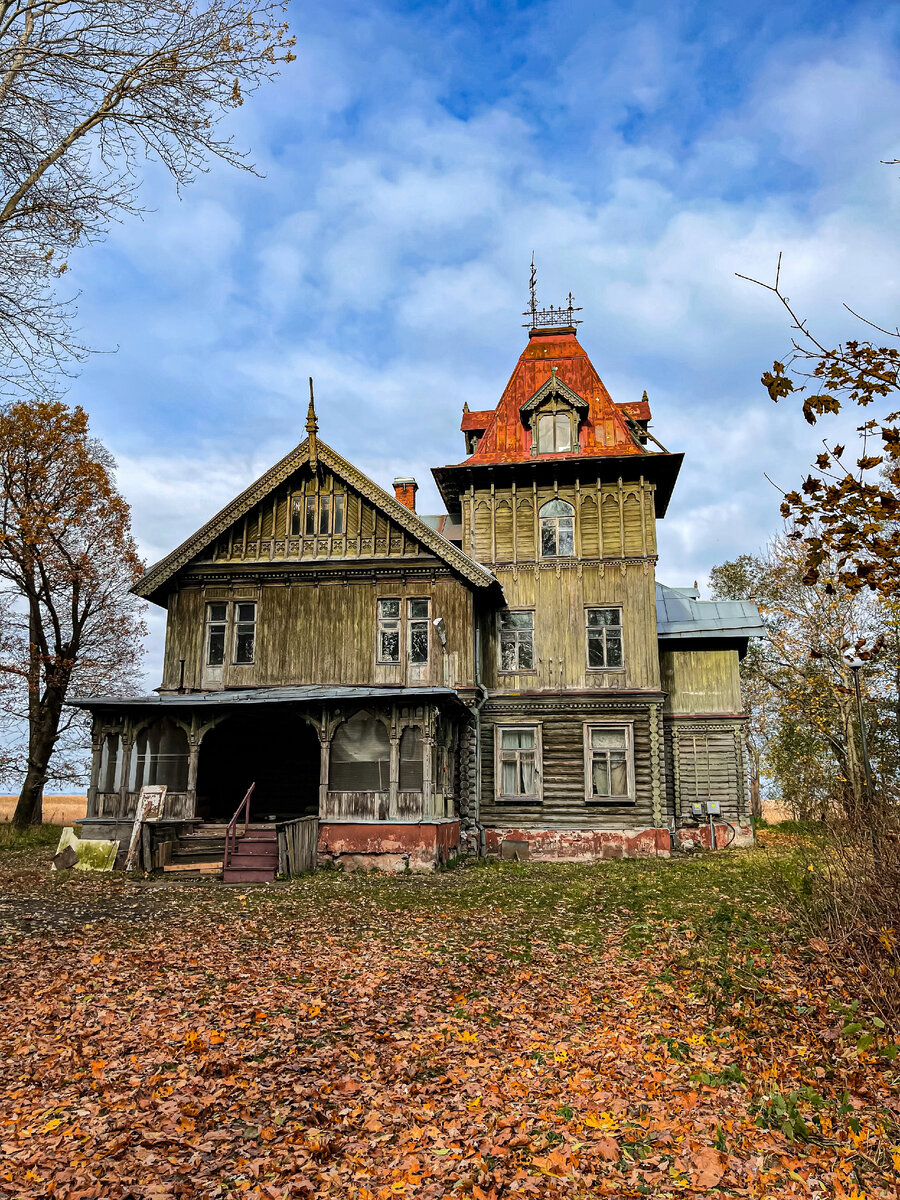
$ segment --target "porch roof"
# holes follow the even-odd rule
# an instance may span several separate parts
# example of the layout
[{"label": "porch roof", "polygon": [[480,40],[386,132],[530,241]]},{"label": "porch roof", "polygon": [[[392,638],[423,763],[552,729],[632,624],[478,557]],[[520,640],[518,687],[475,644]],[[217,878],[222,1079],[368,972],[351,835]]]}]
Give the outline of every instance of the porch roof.
[{"label": "porch roof", "polygon": [[71,706],[87,709],[115,708],[120,709],[132,708],[161,710],[173,708],[250,706],[280,703],[312,703],[343,701],[394,700],[446,702],[453,701],[462,707],[463,703],[455,690],[448,687],[394,687],[319,685],[305,685],[265,688],[225,689],[216,691],[179,693],[162,695],[157,694],[135,697],[101,696],[75,697],[66,702]]}]

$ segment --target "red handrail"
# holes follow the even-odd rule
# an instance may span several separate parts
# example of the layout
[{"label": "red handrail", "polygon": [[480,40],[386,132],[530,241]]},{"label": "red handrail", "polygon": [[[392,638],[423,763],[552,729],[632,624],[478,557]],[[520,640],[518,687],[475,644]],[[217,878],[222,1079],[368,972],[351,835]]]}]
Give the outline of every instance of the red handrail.
[{"label": "red handrail", "polygon": [[244,810],[244,836],[247,832],[249,821],[249,801],[255,787],[255,781],[250,786],[234,815],[226,830],[226,841],[223,868],[228,868],[230,861],[230,857],[236,847],[237,837],[237,823],[242,810]]}]

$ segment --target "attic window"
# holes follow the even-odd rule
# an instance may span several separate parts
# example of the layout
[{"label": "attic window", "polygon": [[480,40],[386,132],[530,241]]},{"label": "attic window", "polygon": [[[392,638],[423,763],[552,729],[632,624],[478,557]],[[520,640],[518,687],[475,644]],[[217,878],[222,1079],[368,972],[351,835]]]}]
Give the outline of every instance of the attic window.
[{"label": "attic window", "polygon": [[571,450],[573,441],[572,415],[570,411],[541,413],[537,419],[537,437],[538,453],[543,454],[566,452]]}]

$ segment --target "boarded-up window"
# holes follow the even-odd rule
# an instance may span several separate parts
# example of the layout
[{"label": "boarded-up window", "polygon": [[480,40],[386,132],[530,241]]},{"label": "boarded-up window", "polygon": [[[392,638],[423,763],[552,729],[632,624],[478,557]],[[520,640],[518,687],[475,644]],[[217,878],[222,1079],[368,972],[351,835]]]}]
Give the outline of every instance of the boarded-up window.
[{"label": "boarded-up window", "polygon": [[333,791],[385,791],[389,790],[390,770],[390,741],[384,724],[368,714],[358,714],[338,727],[331,745],[329,776],[329,789]]},{"label": "boarded-up window", "polygon": [[423,785],[423,745],[420,728],[416,727],[407,727],[402,733],[400,741],[400,758],[399,787],[401,791],[410,791],[421,792]]}]

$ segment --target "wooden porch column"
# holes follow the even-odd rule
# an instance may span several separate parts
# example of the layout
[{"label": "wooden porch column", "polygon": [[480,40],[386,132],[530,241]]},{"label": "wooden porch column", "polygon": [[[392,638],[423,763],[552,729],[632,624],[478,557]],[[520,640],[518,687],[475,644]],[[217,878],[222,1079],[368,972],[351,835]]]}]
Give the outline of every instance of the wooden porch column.
[{"label": "wooden porch column", "polygon": [[392,732],[390,738],[390,768],[389,791],[389,804],[388,811],[389,819],[395,819],[399,812],[399,782],[400,760],[400,738],[396,728]]},{"label": "wooden porch column", "polygon": [[132,729],[128,728],[123,732],[121,745],[122,755],[121,778],[120,782],[118,811],[115,815],[121,819],[127,812],[127,799],[131,769],[131,760],[135,739]]},{"label": "wooden porch column", "polygon": [[423,732],[422,742],[423,762],[423,815],[426,819],[434,817],[434,761],[435,739],[433,734],[429,729]]},{"label": "wooden porch column", "polygon": [[103,744],[105,739],[102,735],[99,740],[92,740],[92,757],[90,781],[87,796],[86,816],[91,817],[97,817],[97,797]]},{"label": "wooden porch column", "polygon": [[331,741],[329,737],[322,736],[320,740],[320,774],[319,797],[319,817],[321,820],[327,809],[327,799],[330,762],[330,751]]}]

